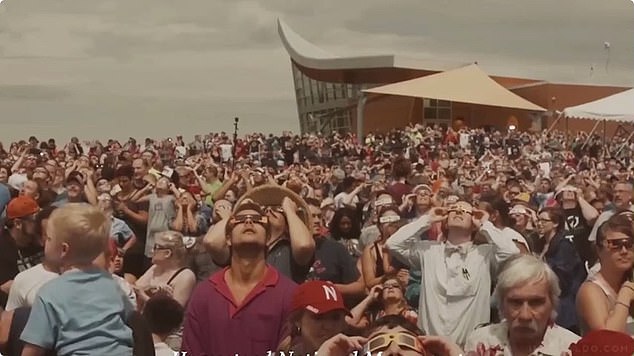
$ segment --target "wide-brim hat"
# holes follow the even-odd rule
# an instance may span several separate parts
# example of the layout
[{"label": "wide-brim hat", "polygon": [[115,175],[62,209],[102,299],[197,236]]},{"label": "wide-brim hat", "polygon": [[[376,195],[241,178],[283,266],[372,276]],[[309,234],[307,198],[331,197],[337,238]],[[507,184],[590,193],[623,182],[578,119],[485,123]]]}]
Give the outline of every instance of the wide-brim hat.
[{"label": "wide-brim hat", "polygon": [[312,217],[310,213],[308,204],[297,194],[289,189],[279,185],[269,184],[264,184],[249,191],[241,197],[235,206],[237,207],[246,200],[247,201],[251,201],[263,207],[268,206],[281,206],[284,197],[288,197],[297,205],[298,209],[297,214],[308,227],[312,227]]}]

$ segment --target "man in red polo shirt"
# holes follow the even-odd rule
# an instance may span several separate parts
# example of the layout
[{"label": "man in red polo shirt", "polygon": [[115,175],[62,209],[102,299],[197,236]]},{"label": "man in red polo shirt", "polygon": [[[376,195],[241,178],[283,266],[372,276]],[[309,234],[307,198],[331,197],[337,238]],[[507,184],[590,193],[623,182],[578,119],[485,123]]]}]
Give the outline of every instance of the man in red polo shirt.
[{"label": "man in red polo shirt", "polygon": [[231,249],[231,260],[229,266],[211,276],[208,281],[201,282],[195,289],[189,302],[185,318],[182,350],[188,352],[188,356],[243,355],[266,355],[268,351],[276,349],[280,340],[284,337],[282,328],[290,312],[293,293],[296,287],[295,283],[288,279],[266,264],[267,238],[270,232],[267,217],[258,205],[249,202],[239,205],[226,226],[227,242]]}]

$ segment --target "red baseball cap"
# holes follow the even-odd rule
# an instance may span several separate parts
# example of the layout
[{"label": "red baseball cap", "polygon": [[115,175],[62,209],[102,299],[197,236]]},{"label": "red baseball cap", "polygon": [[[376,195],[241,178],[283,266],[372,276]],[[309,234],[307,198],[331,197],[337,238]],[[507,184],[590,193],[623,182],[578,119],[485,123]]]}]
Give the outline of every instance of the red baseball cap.
[{"label": "red baseball cap", "polygon": [[33,198],[26,196],[18,196],[10,201],[7,206],[6,215],[8,219],[13,219],[22,218],[36,213],[40,211],[38,204]]},{"label": "red baseball cap", "polygon": [[634,352],[634,339],[630,336],[624,333],[608,330],[596,330],[588,333],[576,343],[570,345],[570,350],[573,356],[631,356]]},{"label": "red baseball cap", "polygon": [[315,314],[322,314],[337,310],[343,310],[349,315],[351,314],[344,304],[343,296],[331,282],[313,280],[315,281],[308,281],[298,286],[294,294],[292,302],[292,311],[303,309],[310,311]]}]

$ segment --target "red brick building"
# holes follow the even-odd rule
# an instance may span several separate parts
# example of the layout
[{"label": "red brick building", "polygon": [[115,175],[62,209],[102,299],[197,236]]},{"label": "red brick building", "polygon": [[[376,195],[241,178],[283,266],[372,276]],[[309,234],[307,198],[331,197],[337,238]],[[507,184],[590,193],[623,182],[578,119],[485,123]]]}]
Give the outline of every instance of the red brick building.
[{"label": "red brick building", "polygon": [[[335,56],[306,41],[282,21],[278,21],[279,36],[290,57],[301,132],[309,132],[339,130],[354,131],[357,126],[357,104],[362,95],[362,90],[446,71],[470,64],[466,63],[457,66],[445,63],[414,60],[393,55],[350,57]],[[364,133],[388,130],[397,127],[402,127],[410,123],[436,123],[453,126],[460,121],[471,127],[491,126],[503,129],[512,123],[522,130],[537,130],[549,127],[555,120],[557,111],[604,97],[629,89],[629,87],[554,83],[535,79],[498,76],[494,73],[489,73],[491,78],[510,91],[549,111],[540,114],[517,110],[430,99],[422,99],[399,96],[384,96],[369,98],[365,104],[363,129]],[[579,130],[590,131],[595,124],[591,120],[559,120],[554,128],[562,130],[567,128],[574,132]],[[608,124],[607,133],[614,132],[618,125]]]}]

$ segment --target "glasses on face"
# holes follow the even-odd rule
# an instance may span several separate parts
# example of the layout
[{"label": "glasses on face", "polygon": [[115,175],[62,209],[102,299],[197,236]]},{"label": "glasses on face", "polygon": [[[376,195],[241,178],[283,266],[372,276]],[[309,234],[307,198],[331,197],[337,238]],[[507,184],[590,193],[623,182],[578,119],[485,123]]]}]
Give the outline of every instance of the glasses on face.
[{"label": "glasses on face", "polygon": [[153,249],[153,251],[166,250],[171,250],[171,248],[169,247],[158,244],[154,244]]},{"label": "glasses on face", "polygon": [[624,246],[628,251],[632,249],[634,245],[634,240],[631,238],[625,238],[623,239],[611,239],[605,240],[605,246],[609,249],[613,251],[619,251],[623,249]]},{"label": "glasses on face", "polygon": [[377,353],[385,349],[394,341],[399,347],[402,347],[424,354],[424,349],[420,341],[413,335],[403,332],[397,332],[393,333],[387,333],[378,335],[369,340],[367,344],[364,347],[363,354],[370,354]]},{"label": "glasses on face", "polygon": [[230,223],[233,225],[244,223],[247,221],[252,221],[250,222],[254,223],[262,225],[266,225],[268,222],[268,218],[264,216],[257,214],[249,214],[245,215],[238,215],[231,218]]},{"label": "glasses on face", "polygon": [[552,222],[552,220],[548,218],[545,218],[539,217],[538,220],[539,223],[545,223]]},{"label": "glasses on face", "polygon": [[448,213],[465,214],[469,215],[473,215],[473,211],[474,210],[463,207],[457,206],[453,206],[448,209]]},{"label": "glasses on face", "polygon": [[386,216],[381,216],[379,219],[379,223],[383,224],[384,223],[393,223],[398,222],[401,220],[400,216],[392,215],[388,215]]},{"label": "glasses on face", "polygon": [[385,289],[391,288],[392,289],[399,289],[402,287],[396,282],[384,282],[386,283],[382,284],[382,288]]}]

